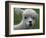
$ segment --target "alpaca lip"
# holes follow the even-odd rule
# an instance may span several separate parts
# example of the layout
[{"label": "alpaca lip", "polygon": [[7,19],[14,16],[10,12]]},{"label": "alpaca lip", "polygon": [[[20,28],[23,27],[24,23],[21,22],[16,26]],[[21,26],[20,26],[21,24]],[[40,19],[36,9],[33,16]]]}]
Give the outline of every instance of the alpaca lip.
[{"label": "alpaca lip", "polygon": [[29,26],[32,26],[32,21],[29,21]]},{"label": "alpaca lip", "polygon": [[29,25],[30,26],[32,26],[31,22]]}]

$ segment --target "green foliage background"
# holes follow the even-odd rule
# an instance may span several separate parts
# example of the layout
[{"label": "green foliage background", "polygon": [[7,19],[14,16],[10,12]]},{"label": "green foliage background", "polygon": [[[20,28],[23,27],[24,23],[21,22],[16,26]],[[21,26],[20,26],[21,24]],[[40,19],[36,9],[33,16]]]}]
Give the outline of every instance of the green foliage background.
[{"label": "green foliage background", "polygon": [[[36,11],[37,14],[38,12],[38,20],[36,21],[34,26],[33,29],[39,29],[39,21],[40,17],[39,19],[40,15],[39,16],[40,9],[32,9]],[[37,26],[36,24],[37,22]]]},{"label": "green foliage background", "polygon": [[22,19],[22,11],[19,10],[15,10],[15,7],[14,10],[14,25],[16,25],[20,23]]}]

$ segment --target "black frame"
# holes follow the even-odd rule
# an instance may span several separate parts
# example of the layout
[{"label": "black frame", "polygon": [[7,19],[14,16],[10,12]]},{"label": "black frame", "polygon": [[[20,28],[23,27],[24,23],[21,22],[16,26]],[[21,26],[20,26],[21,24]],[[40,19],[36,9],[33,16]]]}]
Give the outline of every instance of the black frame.
[{"label": "black frame", "polygon": [[[34,35],[44,35],[45,33],[45,4],[44,3],[40,3],[32,2],[25,2],[13,1],[6,1],[5,4],[5,36],[8,37],[19,36],[23,36]],[[23,3],[30,4],[34,4],[43,5],[43,33],[39,33],[29,34],[25,34],[13,35],[9,35],[9,3]]]}]

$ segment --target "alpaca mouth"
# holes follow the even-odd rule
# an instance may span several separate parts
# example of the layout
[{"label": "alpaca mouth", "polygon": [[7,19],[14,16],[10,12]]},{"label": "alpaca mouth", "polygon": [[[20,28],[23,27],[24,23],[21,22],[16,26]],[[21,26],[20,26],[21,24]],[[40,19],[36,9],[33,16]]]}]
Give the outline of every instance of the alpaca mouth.
[{"label": "alpaca mouth", "polygon": [[32,26],[32,23],[30,23],[29,26]]}]

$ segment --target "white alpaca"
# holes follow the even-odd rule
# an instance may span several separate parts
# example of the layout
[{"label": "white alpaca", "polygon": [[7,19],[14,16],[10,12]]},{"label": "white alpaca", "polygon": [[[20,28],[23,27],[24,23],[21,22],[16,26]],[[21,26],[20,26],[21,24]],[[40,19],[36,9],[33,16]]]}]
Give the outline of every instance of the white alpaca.
[{"label": "white alpaca", "polygon": [[23,12],[22,17],[23,15],[23,18],[21,22],[20,23],[20,24],[14,26],[14,28],[19,30],[20,29],[29,29],[33,28],[35,22],[35,18],[37,18],[38,14],[32,9],[25,9]]}]

